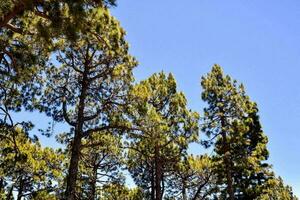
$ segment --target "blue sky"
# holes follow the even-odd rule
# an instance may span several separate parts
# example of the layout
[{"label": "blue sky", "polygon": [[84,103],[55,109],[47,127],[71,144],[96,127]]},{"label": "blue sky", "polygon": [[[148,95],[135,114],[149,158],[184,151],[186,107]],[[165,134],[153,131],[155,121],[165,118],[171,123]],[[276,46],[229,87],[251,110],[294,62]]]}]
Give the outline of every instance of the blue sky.
[{"label": "blue sky", "polygon": [[[173,73],[177,80],[179,88],[186,94],[191,108],[201,112],[204,105],[200,98],[201,89],[200,84],[200,77],[210,71],[211,67],[214,63],[220,64],[226,73],[245,84],[249,96],[258,103],[261,119],[265,132],[269,138],[270,162],[274,167],[275,172],[283,177],[286,183],[292,185],[296,194],[300,197],[300,133],[299,129],[300,121],[300,22],[300,1],[294,0],[283,1],[279,0],[189,0],[185,1],[157,0],[148,1],[134,0],[123,1],[119,0],[117,7],[112,10],[113,15],[117,17],[127,32],[127,38],[131,46],[131,53],[139,60],[140,66],[134,71],[138,80],[144,79],[155,72],[164,71]],[[201,147],[193,145],[191,152],[202,152]]]}]

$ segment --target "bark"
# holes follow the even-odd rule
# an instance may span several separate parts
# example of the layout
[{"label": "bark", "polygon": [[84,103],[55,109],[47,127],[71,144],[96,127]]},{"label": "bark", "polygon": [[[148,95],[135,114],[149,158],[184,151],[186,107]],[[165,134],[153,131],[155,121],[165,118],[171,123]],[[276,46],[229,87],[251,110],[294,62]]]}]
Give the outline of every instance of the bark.
[{"label": "bark", "polygon": [[72,146],[71,153],[71,157],[70,164],[68,172],[67,180],[66,197],[67,200],[75,200],[76,196],[76,186],[78,171],[78,167],[79,163],[81,146],[81,142],[83,135],[84,116],[85,102],[86,97],[89,84],[88,81],[88,75],[89,71],[87,66],[83,74],[83,78],[81,84],[81,93],[79,99],[79,104],[77,121],[77,125],[75,128],[75,134]]},{"label": "bark", "polygon": [[228,156],[225,156],[224,160],[225,162],[226,170],[227,186],[227,193],[229,194],[229,198],[230,200],[234,200],[234,195],[233,184],[231,170],[230,163],[230,159],[229,161]]},{"label": "bark", "polygon": [[76,186],[78,170],[78,165],[80,157],[81,139],[81,135],[79,130],[75,131],[75,135],[74,140],[72,145],[71,154],[70,166],[69,167],[67,179],[66,198],[68,200],[74,200],[76,196]]},{"label": "bark", "polygon": [[93,175],[91,179],[92,179],[90,183],[90,190],[91,188],[90,194],[91,192],[89,199],[91,200],[95,200],[96,198],[96,192],[97,176],[97,171],[98,167],[95,163],[93,169]]}]

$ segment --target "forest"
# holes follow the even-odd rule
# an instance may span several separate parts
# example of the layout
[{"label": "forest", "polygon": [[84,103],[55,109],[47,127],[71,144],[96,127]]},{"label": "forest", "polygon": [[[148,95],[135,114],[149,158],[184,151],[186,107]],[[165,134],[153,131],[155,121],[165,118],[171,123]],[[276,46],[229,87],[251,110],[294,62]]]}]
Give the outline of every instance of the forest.
[{"label": "forest", "polygon": [[[269,153],[267,148],[268,138],[263,130],[259,115],[259,106],[249,97],[243,84],[225,73],[220,65],[215,64],[207,74],[199,74],[199,83],[202,89],[198,99],[206,104],[202,114],[190,109],[184,93],[178,89],[174,75],[170,73],[158,72],[141,81],[135,81],[134,69],[140,67],[136,58],[130,53],[125,31],[118,20],[110,14],[110,9],[118,6],[116,0],[0,0],[0,199],[11,200],[56,200],[60,199],[67,200],[192,200],[298,200],[292,189],[273,169],[272,164],[268,161]],[[38,112],[50,118],[55,123],[63,124],[69,128],[67,132],[54,132],[51,124],[37,134],[31,132],[36,125],[27,119],[17,120],[13,117],[20,112]],[[42,145],[38,139],[42,136],[54,138],[61,148]],[[198,155],[192,154],[188,151],[191,144],[210,152]],[[133,183],[128,183],[129,177]]]}]

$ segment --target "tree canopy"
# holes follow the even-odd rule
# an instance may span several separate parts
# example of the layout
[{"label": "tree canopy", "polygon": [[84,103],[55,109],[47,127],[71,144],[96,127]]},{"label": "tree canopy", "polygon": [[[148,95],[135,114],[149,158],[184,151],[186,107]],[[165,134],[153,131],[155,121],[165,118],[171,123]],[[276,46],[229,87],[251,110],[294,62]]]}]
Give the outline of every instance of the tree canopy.
[{"label": "tree canopy", "polygon": [[[216,199],[225,200],[245,199],[254,200],[294,200],[298,199],[293,193],[292,188],[284,183],[283,178],[275,174],[268,160],[269,152],[267,148],[268,138],[264,132],[260,121],[258,106],[246,93],[245,86],[224,73],[220,65],[213,65],[211,72],[201,77],[202,92],[201,97],[206,106],[201,114],[191,110],[183,91],[179,91],[174,75],[170,73],[158,72],[141,81],[135,81],[134,70],[139,63],[130,53],[125,31],[118,20],[111,15],[109,8],[116,6],[116,0],[0,0],[0,199],[67,200],[83,199],[90,200],[102,199],[107,200],[212,200]],[[33,130],[36,125],[24,117],[18,121],[13,116],[19,112],[39,112],[48,117],[55,123],[63,124],[67,129],[64,133],[47,130],[41,133],[45,136],[56,138],[61,148],[43,146],[38,139],[42,136]],[[189,149],[192,144],[206,153],[200,154],[190,154]]]}]

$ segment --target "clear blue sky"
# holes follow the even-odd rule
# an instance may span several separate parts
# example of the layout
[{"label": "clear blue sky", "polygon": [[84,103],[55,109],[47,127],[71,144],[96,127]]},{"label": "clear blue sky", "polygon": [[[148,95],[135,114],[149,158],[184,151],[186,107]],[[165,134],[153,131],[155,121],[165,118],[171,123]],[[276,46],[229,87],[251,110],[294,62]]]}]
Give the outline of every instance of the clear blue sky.
[{"label": "clear blue sky", "polygon": [[[146,78],[153,73],[163,70],[174,74],[177,80],[180,89],[184,91],[189,101],[190,107],[201,112],[203,107],[200,97],[201,90],[200,85],[200,77],[208,72],[214,63],[220,64],[224,69],[224,71],[245,84],[248,93],[252,99],[259,104],[261,119],[265,132],[269,138],[270,163],[274,165],[275,172],[283,177],[286,183],[290,184],[298,196],[300,196],[300,132],[299,128],[300,120],[300,0],[294,0],[217,0],[189,0],[185,1],[157,0],[146,1],[136,0],[118,0],[118,6],[112,10],[113,15],[117,17],[127,32],[127,38],[131,45],[131,53],[136,56],[140,63],[135,72],[138,80]],[[201,152],[201,147],[193,146],[192,152]]]}]

